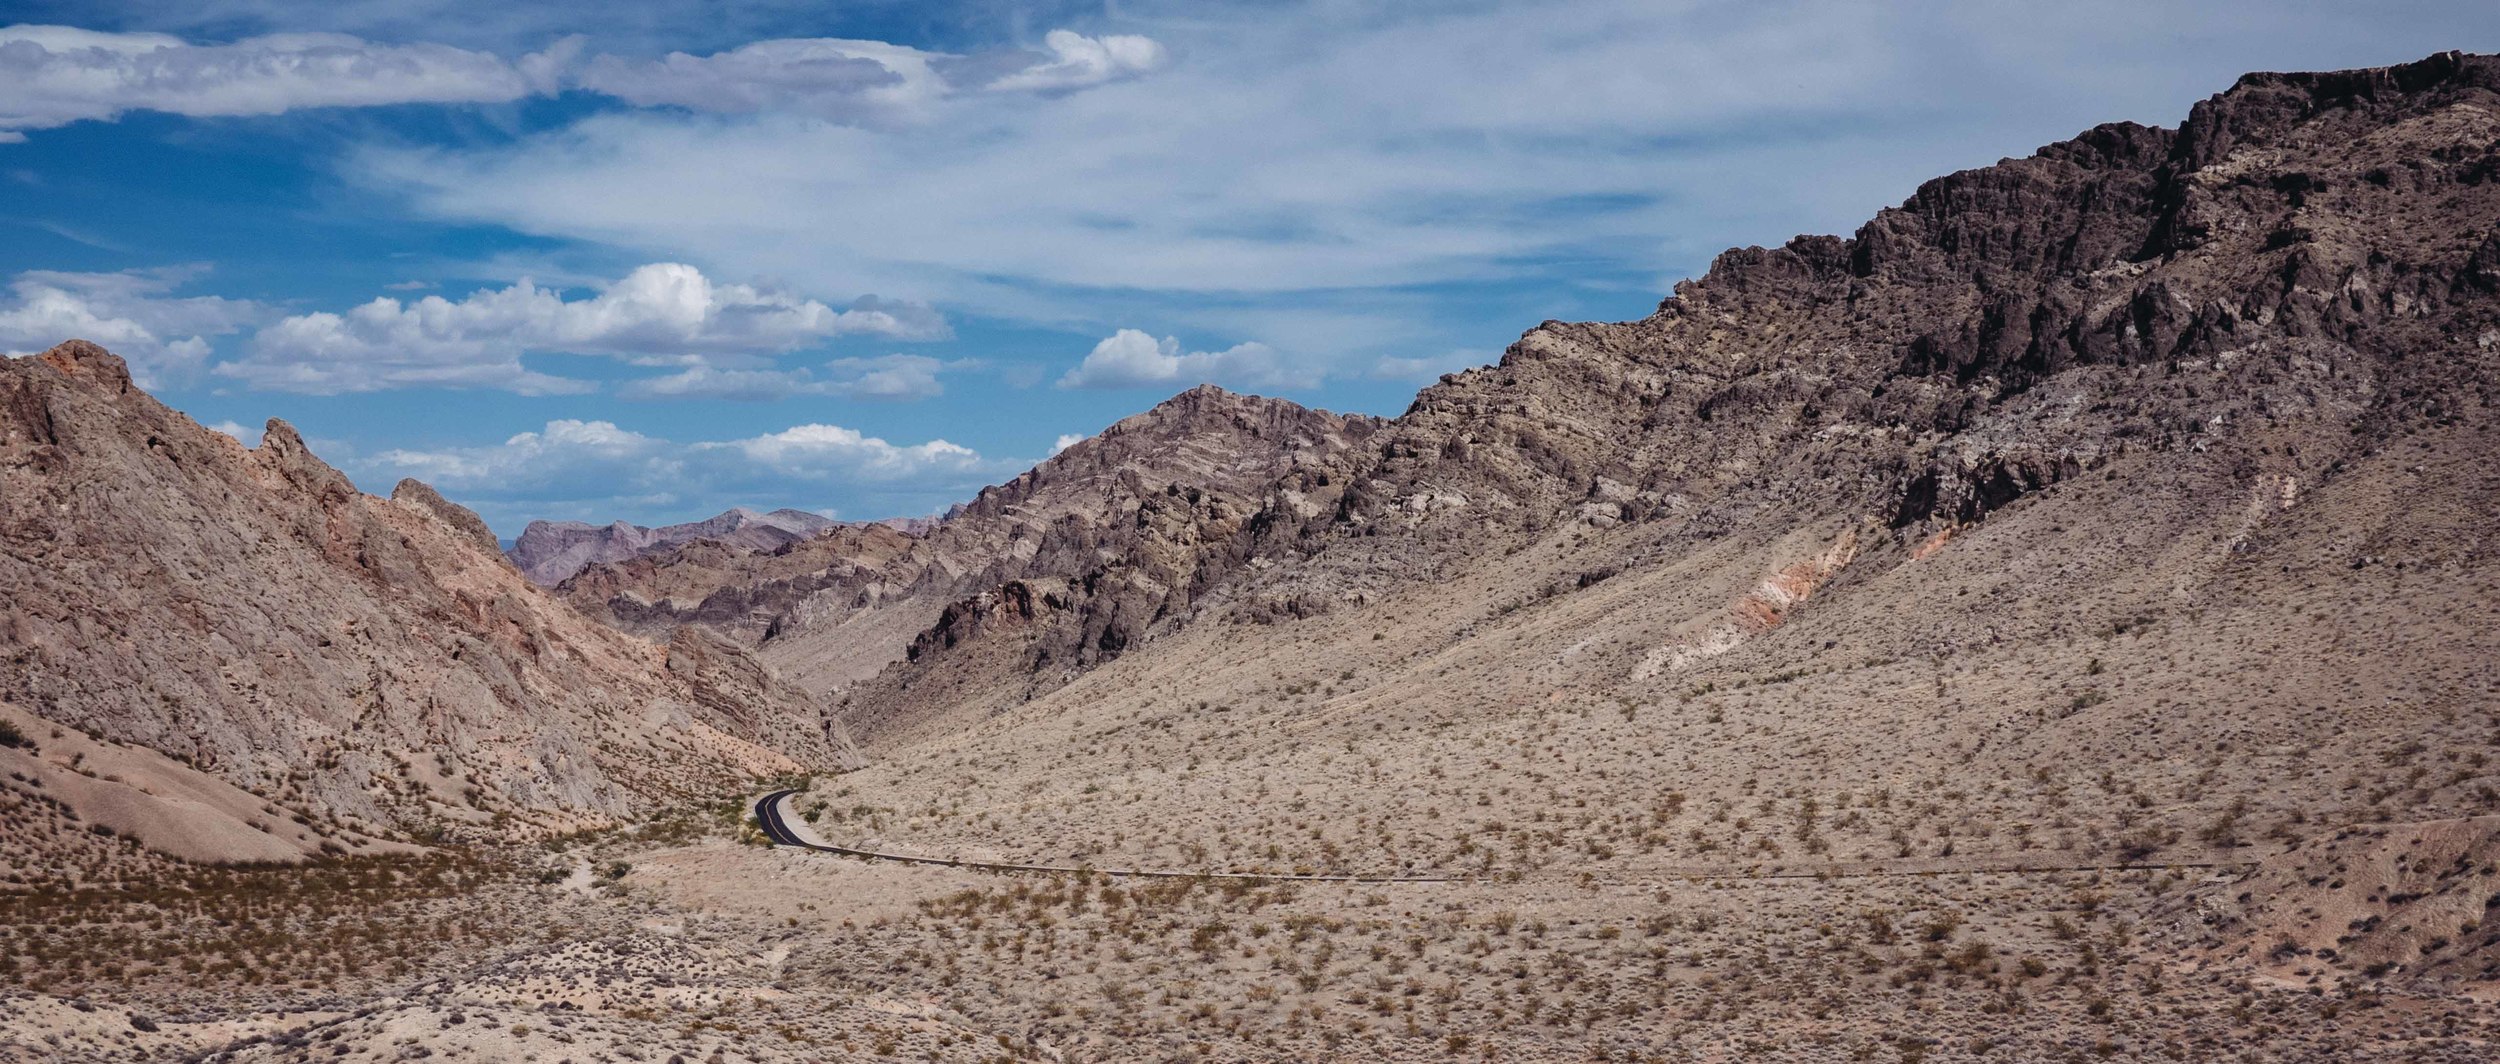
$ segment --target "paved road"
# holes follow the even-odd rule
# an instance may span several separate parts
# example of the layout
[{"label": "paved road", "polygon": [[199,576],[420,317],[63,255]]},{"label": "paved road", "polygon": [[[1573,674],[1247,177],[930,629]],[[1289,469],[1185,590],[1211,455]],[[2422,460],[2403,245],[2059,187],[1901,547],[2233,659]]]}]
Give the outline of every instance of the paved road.
[{"label": "paved road", "polygon": [[[783,790],[764,795],[753,808],[762,831],[777,844],[873,860],[1001,872],[1089,873],[1126,878],[1184,878],[1265,882],[1394,883],[1452,883],[1482,881],[1483,877],[1460,875],[1358,875],[1276,874],[1115,869],[976,861],[888,853],[822,844],[800,836],[784,818],[783,801],[799,791]],[[2256,859],[2239,860],[2047,865],[2007,865],[1938,869],[1865,868],[1767,872],[1761,871],[1652,869],[1640,873],[1639,880],[1814,880],[1972,875],[2140,871],[2231,870],[2254,867]],[[1550,877],[1560,874],[1549,870],[1542,875]]]},{"label": "paved road", "polygon": [[795,832],[785,818],[784,800],[798,791],[785,789],[765,795],[756,802],[754,811],[761,830],[776,844],[873,860],[1005,872],[1087,873],[1124,878],[1160,878],[1282,882],[1388,883],[1456,882],[1468,877],[1444,875],[1369,875],[1275,874],[1112,869],[978,861],[896,854],[829,845],[809,840]]}]

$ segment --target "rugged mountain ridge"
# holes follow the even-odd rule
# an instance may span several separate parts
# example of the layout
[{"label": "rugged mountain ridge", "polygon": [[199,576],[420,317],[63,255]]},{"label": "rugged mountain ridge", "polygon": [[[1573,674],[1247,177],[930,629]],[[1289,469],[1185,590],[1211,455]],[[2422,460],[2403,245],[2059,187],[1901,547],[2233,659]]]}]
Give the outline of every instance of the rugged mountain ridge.
[{"label": "rugged mountain ridge", "polygon": [[1050,651],[1074,669],[1115,653],[1155,618],[1188,610],[1196,549],[1270,504],[1271,494],[1361,447],[1381,423],[1202,385],[1079,442],[1013,480],[985,490],[916,537],[877,527],[842,528],[770,550],[741,550],[728,544],[694,543],[633,560],[590,567],[563,584],[559,591],[585,611],[657,637],[682,624],[697,624],[755,646],[762,658],[811,691],[838,691],[911,654],[916,639],[947,640],[946,631],[970,622],[984,591],[1026,579],[1089,581],[1103,607],[1095,623],[1072,631]]},{"label": "rugged mountain ridge", "polygon": [[[1790,598],[1840,574],[1900,564],[2017,502],[2131,456],[2172,455],[2190,465],[2227,446],[2240,475],[2295,495],[2352,452],[2355,438],[2487,400],[2492,384],[2487,328],[2500,248],[2493,135],[2500,64],[2454,52],[2400,67],[2324,74],[2255,74],[2195,108],[2179,129],[2107,124],[2023,158],[1934,180],[1848,237],[1802,236],[1781,247],[1732,249],[1641,322],[1540,325],[1491,366],[1447,377],[1337,464],[1281,485],[1260,512],[1176,535],[1201,547],[1160,564],[1199,590],[1188,610],[1145,618],[1120,613],[1080,579],[1038,595],[1007,587],[952,608],[895,671],[850,694],[849,710],[873,735],[891,720],[959,713],[969,701],[1005,706],[1033,694],[1035,678],[1063,677],[1071,641],[1108,646],[1215,611],[1236,620],[1308,615],[1452,571],[1513,536],[1631,524],[1654,535],[1634,557],[1676,556],[1742,531],[1821,524],[1821,548],[1791,560]],[[942,665],[1001,606],[1014,624],[988,626],[1018,649]],[[1689,639],[1713,647],[1744,632],[1726,620]],[[1729,616],[1773,609],[1735,601]]]},{"label": "rugged mountain ridge", "polygon": [[603,526],[571,521],[532,520],[505,555],[534,583],[552,587],[590,565],[625,560],[691,541],[715,541],[750,550],[769,550],[822,532],[842,523],[807,511],[784,508],[765,513],[739,507],[705,520],[651,528],[618,521]]},{"label": "rugged mountain ridge", "polygon": [[386,499],[363,495],[276,419],[255,450],[197,424],[136,388],[120,358],[80,340],[41,354],[0,361],[0,699],[22,715],[38,749],[0,752],[48,774],[66,770],[72,728],[95,743],[160,752],[195,773],[295,810],[298,824],[254,829],[289,841],[563,829],[737,787],[760,776],[859,763],[838,726],[829,729],[814,703],[719,637],[690,628],[659,646],[590,622],[521,579],[476,517],[412,480]]}]

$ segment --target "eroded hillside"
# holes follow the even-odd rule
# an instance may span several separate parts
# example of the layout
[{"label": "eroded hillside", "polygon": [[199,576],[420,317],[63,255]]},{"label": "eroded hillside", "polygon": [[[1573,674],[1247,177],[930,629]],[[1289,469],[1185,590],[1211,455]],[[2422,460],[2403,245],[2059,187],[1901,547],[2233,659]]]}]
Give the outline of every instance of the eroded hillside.
[{"label": "eroded hillside", "polygon": [[[31,787],[70,828],[105,826],[190,858],[265,858],[309,851],[324,841],[362,849],[383,838],[497,835],[583,826],[777,774],[858,764],[838,726],[829,731],[814,704],[722,639],[690,628],[661,646],[589,622],[520,578],[478,518],[411,480],[386,499],[362,495],[278,420],[252,450],[165,407],[134,386],[120,358],[76,341],[0,367],[0,703],[27,743],[1,750],[15,788]],[[39,844],[58,833],[29,825],[13,845]],[[124,771],[96,771],[108,756]]]}]

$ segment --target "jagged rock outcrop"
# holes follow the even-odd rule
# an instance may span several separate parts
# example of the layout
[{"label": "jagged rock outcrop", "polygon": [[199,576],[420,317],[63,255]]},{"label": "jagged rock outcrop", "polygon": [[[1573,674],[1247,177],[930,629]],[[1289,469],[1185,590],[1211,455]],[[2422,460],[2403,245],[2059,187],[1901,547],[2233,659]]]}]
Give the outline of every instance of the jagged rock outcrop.
[{"label": "jagged rock outcrop", "polygon": [[830,518],[788,507],[764,513],[740,507],[701,521],[650,528],[619,521],[603,526],[571,521],[532,521],[505,554],[530,580],[543,586],[554,586],[590,565],[621,561],[695,541],[714,541],[749,550],[769,550],[802,540],[842,524]]},{"label": "jagged rock outcrop", "polygon": [[0,365],[0,702],[112,744],[149,748],[336,829],[374,835],[550,829],[593,823],[669,801],[715,797],[761,776],[857,763],[855,753],[810,700],[727,644],[691,635],[664,648],[589,621],[524,581],[501,557],[479,519],[412,480],[385,499],[364,495],[309,451],[292,427],[274,419],[256,450],[200,426],[133,387],[123,360],[80,340]]}]

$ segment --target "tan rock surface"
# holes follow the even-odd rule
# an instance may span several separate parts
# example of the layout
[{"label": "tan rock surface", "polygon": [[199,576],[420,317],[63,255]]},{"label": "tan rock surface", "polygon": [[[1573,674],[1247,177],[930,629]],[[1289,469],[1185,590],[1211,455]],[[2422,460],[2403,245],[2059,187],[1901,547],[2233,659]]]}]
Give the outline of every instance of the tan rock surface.
[{"label": "tan rock surface", "polygon": [[[528,584],[497,555],[476,518],[419,484],[403,484],[391,500],[363,495],[309,451],[291,427],[274,420],[257,450],[200,426],[133,387],[120,358],[76,340],[40,355],[0,362],[0,695],[48,723],[88,732],[117,747],[146,747],[306,817],[324,837],[549,829],[596,823],[652,803],[712,794],[767,775],[842,764],[854,756],[809,701],[731,648],[686,643],[669,650],[589,622]],[[239,836],[232,857],[268,856]]]}]

